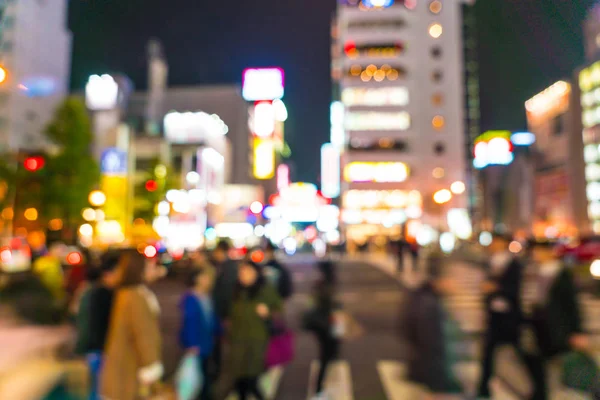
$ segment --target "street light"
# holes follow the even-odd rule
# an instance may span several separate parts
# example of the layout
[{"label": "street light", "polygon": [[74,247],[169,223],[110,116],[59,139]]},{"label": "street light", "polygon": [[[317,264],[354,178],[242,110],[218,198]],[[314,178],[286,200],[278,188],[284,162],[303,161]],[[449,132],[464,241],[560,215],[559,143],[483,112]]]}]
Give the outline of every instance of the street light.
[{"label": "street light", "polygon": [[96,190],[91,192],[88,198],[90,204],[95,207],[100,207],[104,205],[106,201],[106,196],[102,191]]}]

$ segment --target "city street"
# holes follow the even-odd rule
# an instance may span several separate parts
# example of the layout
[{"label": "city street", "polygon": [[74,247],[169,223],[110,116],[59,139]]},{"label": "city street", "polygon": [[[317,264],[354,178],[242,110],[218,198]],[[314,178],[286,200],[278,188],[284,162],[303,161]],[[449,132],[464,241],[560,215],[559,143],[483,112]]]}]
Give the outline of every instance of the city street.
[{"label": "city street", "polygon": [[[340,361],[331,368],[326,385],[332,400],[394,400],[419,399],[418,389],[403,379],[403,358],[406,353],[399,338],[398,319],[403,290],[399,280],[391,277],[390,271],[377,262],[349,261],[338,262],[340,284],[339,297],[349,315],[362,327],[363,334],[357,339],[344,343]],[[271,399],[286,400],[302,400],[310,398],[316,377],[317,346],[313,336],[300,330],[301,315],[308,306],[312,285],[317,275],[312,258],[294,258],[288,263],[293,272],[296,291],[286,310],[287,320],[296,333],[296,356],[294,362],[284,368],[272,371],[263,378],[263,386]],[[457,282],[458,288],[456,294],[447,300],[447,306],[466,334],[461,351],[468,357],[457,367],[466,389],[472,388],[477,379],[478,367],[479,339],[483,325],[482,302],[477,288],[483,276],[482,271],[463,263],[453,263],[446,266]],[[181,354],[177,337],[180,322],[177,303],[184,289],[179,280],[168,279],[155,286],[161,304],[164,339],[164,358],[168,374],[173,375]],[[587,329],[594,332],[594,342],[600,342],[597,330],[600,310],[600,301],[585,296],[581,298],[586,318]],[[500,387],[495,398],[505,400],[513,399],[511,395]],[[530,285],[525,290],[525,297],[530,297]]]}]

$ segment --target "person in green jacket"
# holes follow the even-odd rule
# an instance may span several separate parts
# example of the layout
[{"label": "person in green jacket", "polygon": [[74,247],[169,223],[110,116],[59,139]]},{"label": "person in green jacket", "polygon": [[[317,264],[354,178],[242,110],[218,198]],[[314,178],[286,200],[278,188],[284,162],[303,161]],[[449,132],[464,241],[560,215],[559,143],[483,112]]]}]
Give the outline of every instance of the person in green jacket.
[{"label": "person in green jacket", "polygon": [[258,379],[265,369],[265,355],[270,336],[269,329],[269,322],[282,308],[282,301],[275,288],[266,282],[258,265],[250,261],[244,261],[239,265],[238,278],[228,316],[229,334],[229,339],[231,346],[231,358],[228,372],[234,378],[236,390],[240,400],[246,400],[248,395],[252,394],[257,400],[261,400],[265,398],[258,388]]}]

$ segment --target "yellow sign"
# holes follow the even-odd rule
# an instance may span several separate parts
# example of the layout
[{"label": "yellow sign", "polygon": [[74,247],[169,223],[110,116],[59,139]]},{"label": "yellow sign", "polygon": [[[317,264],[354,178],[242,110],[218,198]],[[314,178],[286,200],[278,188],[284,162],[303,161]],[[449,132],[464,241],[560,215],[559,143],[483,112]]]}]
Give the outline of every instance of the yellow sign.
[{"label": "yellow sign", "polygon": [[254,156],[253,162],[254,166],[253,170],[255,179],[266,180],[273,178],[275,174],[275,148],[273,140],[269,139],[262,139],[254,138]]},{"label": "yellow sign", "polygon": [[106,220],[111,220],[118,221],[123,229],[125,228],[127,219],[128,182],[126,177],[118,176],[103,176],[101,180],[101,191],[106,195],[106,200],[103,208]]},{"label": "yellow sign", "polygon": [[345,166],[344,173],[344,177],[347,182],[377,182],[381,183],[394,182],[405,182],[409,175],[409,168],[405,163],[399,162],[353,162]]}]

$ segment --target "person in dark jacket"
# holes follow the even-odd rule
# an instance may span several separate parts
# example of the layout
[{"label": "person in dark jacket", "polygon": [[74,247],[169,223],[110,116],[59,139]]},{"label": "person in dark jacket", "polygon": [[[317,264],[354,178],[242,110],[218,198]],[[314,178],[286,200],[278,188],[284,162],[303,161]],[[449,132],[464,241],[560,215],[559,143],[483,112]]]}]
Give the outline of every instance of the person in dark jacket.
[{"label": "person in dark jacket", "polygon": [[229,327],[228,338],[231,344],[231,355],[228,372],[235,381],[239,400],[246,400],[250,394],[258,400],[266,399],[258,387],[258,379],[265,369],[265,356],[270,335],[268,322],[281,312],[282,306],[282,301],[274,288],[266,282],[258,265],[250,261],[244,261],[240,265],[232,302],[228,315]]},{"label": "person in dark jacket", "polygon": [[442,304],[442,297],[454,291],[454,282],[450,279],[442,276],[440,266],[432,264],[440,264],[443,259],[442,252],[438,249],[430,254],[427,259],[430,271],[430,277],[415,287],[407,289],[405,301],[401,310],[400,328],[402,336],[409,349],[408,370],[408,377],[409,381],[423,385],[432,394],[431,398],[441,395],[461,392],[461,388],[452,371],[452,360],[446,326],[450,321]]},{"label": "person in dark jacket", "polygon": [[[225,321],[228,315],[232,303],[238,275],[238,263],[229,257],[230,247],[229,243],[223,240],[218,243],[212,254],[211,263],[215,268],[216,273],[213,291],[213,301],[216,313],[218,317],[221,321]],[[220,375],[223,355],[223,344],[219,341],[216,345],[213,354],[214,366],[215,368],[214,375]]]},{"label": "person in dark jacket", "polygon": [[521,356],[521,350],[519,345],[520,329],[522,321],[521,289],[523,268],[521,263],[508,249],[511,237],[495,234],[489,247],[490,259],[487,279],[482,285],[482,291],[486,297],[487,329],[484,340],[481,381],[479,387],[479,397],[486,398],[490,397],[489,382],[493,374],[494,357],[495,351],[500,345],[512,345]]},{"label": "person in dark jacket", "polygon": [[118,278],[117,268],[119,261],[120,254],[115,251],[111,251],[103,255],[99,269],[100,279],[88,293],[89,298],[86,305],[82,302],[82,307],[87,307],[89,314],[88,318],[89,330],[89,336],[86,353],[91,375],[91,394],[90,399],[93,400],[97,398],[98,383],[102,365],[102,355],[104,351],[110,320],[113,302],[114,291],[118,283]]},{"label": "person in dark jacket", "polygon": [[211,389],[214,378],[209,372],[210,368],[209,364],[220,332],[220,323],[216,314],[210,293],[212,289],[213,282],[211,272],[203,269],[196,269],[191,272],[186,283],[190,290],[181,298],[180,305],[182,320],[179,338],[182,346],[187,352],[198,356],[204,379],[202,391],[198,400],[211,400]]},{"label": "person in dark jacket", "polygon": [[278,248],[269,241],[265,249],[265,259],[263,271],[267,281],[273,285],[277,290],[281,298],[285,300],[289,299],[293,293],[293,283],[290,271],[281,264],[276,258],[275,253]]},{"label": "person in dark jacket", "polygon": [[334,292],[334,287],[326,277],[322,277],[316,284],[314,294],[314,306],[303,316],[303,325],[305,329],[313,333],[318,342],[320,367],[315,389],[316,397],[321,398],[324,389],[323,385],[329,365],[339,356],[339,352],[342,332],[336,329],[336,315],[341,309],[340,304],[336,302]]},{"label": "person in dark jacket", "polygon": [[572,274],[556,256],[551,243],[534,243],[532,250],[533,261],[538,265],[536,296],[530,321],[532,325],[537,344],[534,354],[536,355],[537,367],[534,372],[535,400],[544,400],[559,387],[555,385],[560,383],[560,377],[556,374],[560,369],[560,356],[572,350],[586,351],[589,347],[589,338],[583,331],[580,307],[578,303],[575,284]]}]

